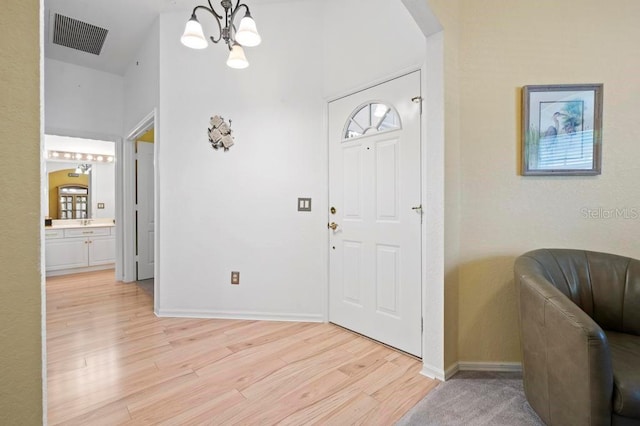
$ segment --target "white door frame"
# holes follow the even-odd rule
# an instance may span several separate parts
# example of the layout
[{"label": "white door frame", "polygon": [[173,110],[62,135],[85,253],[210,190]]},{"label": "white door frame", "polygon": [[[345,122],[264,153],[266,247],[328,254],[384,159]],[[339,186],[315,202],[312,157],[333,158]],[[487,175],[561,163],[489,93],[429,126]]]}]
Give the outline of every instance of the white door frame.
[{"label": "white door frame", "polygon": [[123,269],[122,282],[132,282],[136,280],[136,262],[135,245],[136,241],[135,218],[135,141],[150,129],[154,128],[154,209],[155,213],[154,236],[154,251],[155,255],[154,266],[154,312],[158,313],[159,305],[159,284],[160,280],[159,267],[159,202],[158,167],[159,133],[158,112],[156,107],[129,131],[123,144],[123,152],[120,172],[121,180],[120,193],[123,200],[120,220],[115,223],[122,223],[118,236],[123,242]]}]

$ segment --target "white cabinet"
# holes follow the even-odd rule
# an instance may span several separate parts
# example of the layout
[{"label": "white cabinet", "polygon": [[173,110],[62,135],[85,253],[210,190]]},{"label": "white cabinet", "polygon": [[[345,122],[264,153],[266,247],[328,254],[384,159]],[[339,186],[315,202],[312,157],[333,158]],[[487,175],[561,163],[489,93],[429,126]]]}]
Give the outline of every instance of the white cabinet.
[{"label": "white cabinet", "polygon": [[105,237],[92,237],[89,241],[88,261],[90,266],[109,264],[115,263],[115,253],[116,249],[115,244],[115,236],[107,236]]},{"label": "white cabinet", "polygon": [[85,239],[72,238],[68,239],[54,239],[46,241],[45,256],[46,271],[85,267],[88,267],[88,245]]},{"label": "white cabinet", "polygon": [[80,227],[82,228],[50,229],[45,230],[45,262],[47,275],[60,275],[66,273],[82,272],[82,268],[86,270],[104,269],[105,265],[110,268],[115,261],[115,235],[112,235],[111,227]]}]

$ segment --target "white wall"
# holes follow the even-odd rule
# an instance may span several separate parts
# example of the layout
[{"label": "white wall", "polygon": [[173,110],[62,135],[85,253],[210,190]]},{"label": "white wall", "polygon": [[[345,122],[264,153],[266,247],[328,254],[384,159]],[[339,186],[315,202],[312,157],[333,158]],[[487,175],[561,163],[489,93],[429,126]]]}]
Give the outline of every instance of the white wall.
[{"label": "white wall", "polygon": [[123,120],[123,78],[120,76],[50,59],[45,59],[45,133],[81,137],[104,138],[121,135]]},{"label": "white wall", "polygon": [[[91,180],[91,203],[92,205],[91,218],[115,218],[115,165],[112,163],[108,164],[92,163]],[[98,209],[97,204],[103,202],[105,209]]]},{"label": "white wall", "polygon": [[340,96],[369,83],[388,77],[408,68],[422,66],[425,59],[425,39],[414,20],[400,0],[325,0],[323,10],[323,21],[324,37],[323,50],[323,88],[325,97]]},{"label": "white wall", "polygon": [[[251,66],[244,70],[233,70],[224,65],[228,52],[225,46],[215,45],[199,52],[180,45],[179,39],[190,12],[162,14],[160,21],[160,130],[157,165],[161,171],[159,178],[161,221],[158,259],[161,279],[159,315],[221,315],[321,320],[326,279],[325,247],[319,239],[326,231],[326,174],[321,159],[325,157],[322,122],[322,75],[320,2],[298,1],[251,6],[264,41],[260,47],[245,51]],[[236,143],[228,152],[213,151],[206,135],[210,116],[215,114],[231,119]],[[297,212],[297,197],[313,197],[313,212]],[[240,286],[230,286],[230,272],[240,270]],[[210,18],[202,16],[204,28],[212,28]]]},{"label": "white wall", "polygon": [[124,77],[124,135],[128,134],[134,126],[158,106],[160,89],[159,82],[159,58],[160,54],[159,35],[159,18],[151,27],[147,37],[134,56],[127,68]]}]

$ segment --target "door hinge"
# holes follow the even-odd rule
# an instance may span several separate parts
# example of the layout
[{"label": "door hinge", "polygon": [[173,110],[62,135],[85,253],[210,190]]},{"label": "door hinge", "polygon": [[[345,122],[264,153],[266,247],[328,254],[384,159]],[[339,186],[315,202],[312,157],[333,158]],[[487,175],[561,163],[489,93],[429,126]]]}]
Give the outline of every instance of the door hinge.
[{"label": "door hinge", "polygon": [[423,209],[422,204],[418,205],[420,206],[416,206],[412,207],[412,210],[417,211],[420,215],[420,222],[422,225],[423,221],[424,212]]},{"label": "door hinge", "polygon": [[422,115],[423,111],[423,100],[422,96],[416,96],[411,99],[412,103],[416,103],[420,105],[420,115]]},{"label": "door hinge", "polygon": [[421,318],[421,332],[425,331],[424,330],[424,320],[422,316]]}]

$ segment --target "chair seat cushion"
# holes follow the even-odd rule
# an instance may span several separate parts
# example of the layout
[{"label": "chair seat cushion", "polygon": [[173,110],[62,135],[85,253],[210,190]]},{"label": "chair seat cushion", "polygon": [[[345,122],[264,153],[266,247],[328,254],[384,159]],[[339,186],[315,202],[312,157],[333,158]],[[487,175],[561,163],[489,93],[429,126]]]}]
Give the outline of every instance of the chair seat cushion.
[{"label": "chair seat cushion", "polygon": [[634,418],[640,418],[640,336],[629,334],[610,331],[605,331],[610,346],[614,379],[613,411],[619,415]]}]

